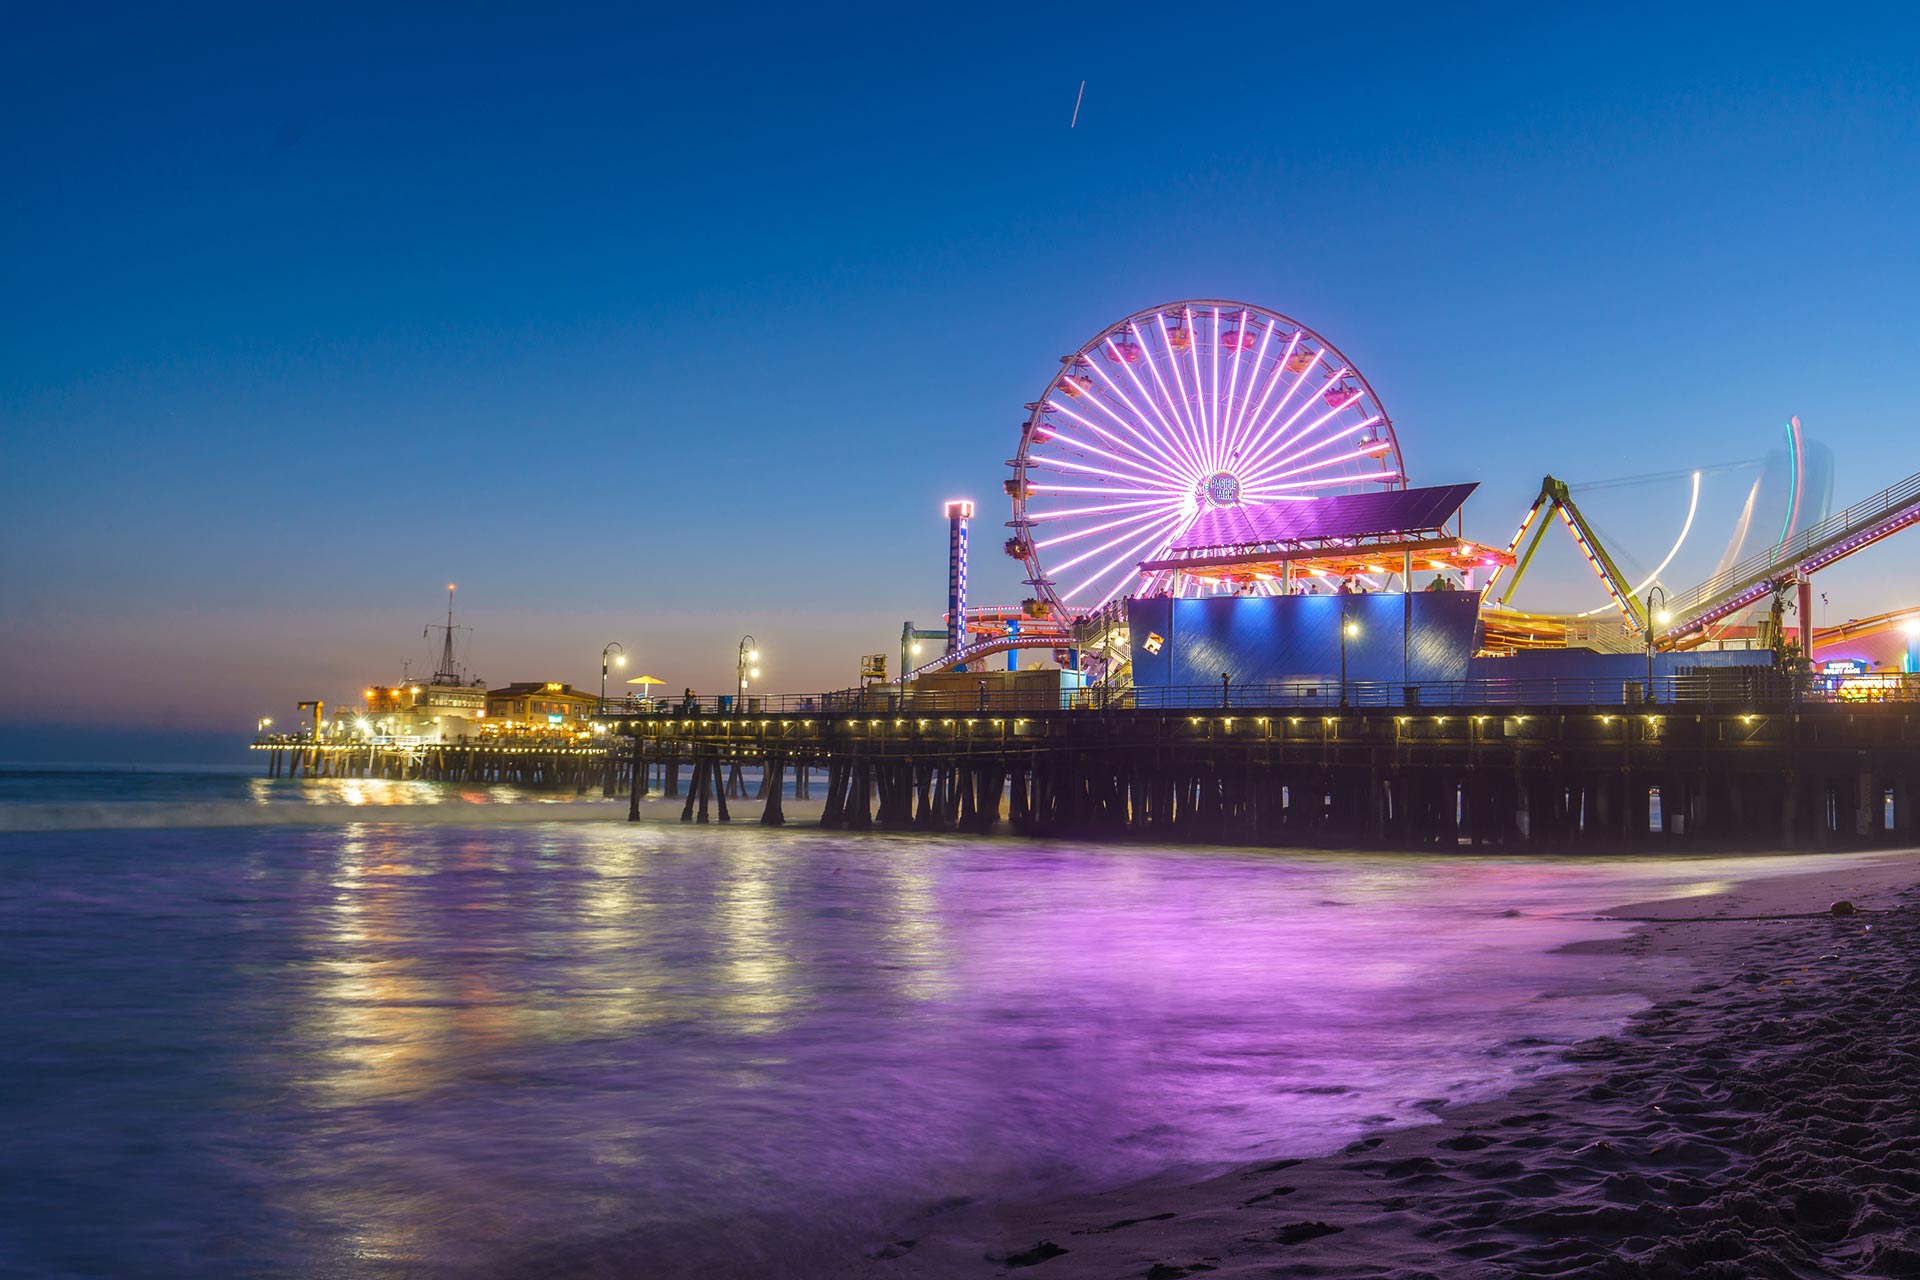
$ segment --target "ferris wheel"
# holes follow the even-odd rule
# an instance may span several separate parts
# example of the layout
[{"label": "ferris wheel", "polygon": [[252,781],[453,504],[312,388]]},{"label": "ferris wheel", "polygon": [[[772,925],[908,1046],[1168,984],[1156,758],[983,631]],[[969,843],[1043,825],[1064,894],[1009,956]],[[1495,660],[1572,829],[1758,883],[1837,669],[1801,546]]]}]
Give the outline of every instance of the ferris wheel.
[{"label": "ferris wheel", "polygon": [[1407,479],[1392,424],[1366,379],[1330,342],[1298,322],[1264,308],[1220,300],[1190,300],[1144,310],[1114,323],[1070,357],[1029,410],[1006,488],[1014,507],[1006,553],[1025,562],[1037,597],[1063,620],[1099,608],[1128,590],[1160,589],[1172,581],[1171,571],[1142,573],[1140,563],[1158,558],[1205,510],[1403,487]]}]

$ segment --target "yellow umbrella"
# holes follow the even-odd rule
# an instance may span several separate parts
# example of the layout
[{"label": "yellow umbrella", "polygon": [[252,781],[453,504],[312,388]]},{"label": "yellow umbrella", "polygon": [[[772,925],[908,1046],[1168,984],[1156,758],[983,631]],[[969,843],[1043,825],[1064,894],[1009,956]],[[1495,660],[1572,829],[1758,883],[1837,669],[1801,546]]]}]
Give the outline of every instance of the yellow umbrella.
[{"label": "yellow umbrella", "polygon": [[651,695],[648,686],[664,685],[666,682],[658,678],[648,675],[642,675],[628,680],[626,684],[642,686],[640,697],[644,699],[650,699]]}]

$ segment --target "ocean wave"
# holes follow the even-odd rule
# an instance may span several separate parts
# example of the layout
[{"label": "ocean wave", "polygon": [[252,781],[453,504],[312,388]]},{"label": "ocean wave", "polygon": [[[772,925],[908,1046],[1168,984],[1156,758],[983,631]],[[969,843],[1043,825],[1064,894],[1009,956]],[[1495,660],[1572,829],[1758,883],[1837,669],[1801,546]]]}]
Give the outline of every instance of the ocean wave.
[{"label": "ocean wave", "polygon": [[[240,801],[125,802],[14,804],[0,806],[0,832],[217,828],[263,826],[338,826],[359,823],[453,826],[513,823],[625,821],[626,801],[594,799],[517,802],[449,801],[436,803],[260,802]],[[643,820],[667,820],[662,806],[645,806],[642,811]],[[677,821],[678,804],[670,816]]]}]

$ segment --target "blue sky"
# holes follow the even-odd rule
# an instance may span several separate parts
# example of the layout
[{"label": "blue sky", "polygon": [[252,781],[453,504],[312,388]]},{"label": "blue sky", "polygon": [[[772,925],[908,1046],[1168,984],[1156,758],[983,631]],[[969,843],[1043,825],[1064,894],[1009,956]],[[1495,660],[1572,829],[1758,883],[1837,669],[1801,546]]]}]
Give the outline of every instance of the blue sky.
[{"label": "blue sky", "polygon": [[[510,11],[53,8],[13,15],[1,55],[0,452],[9,481],[0,552],[0,677],[11,722],[213,732],[398,674],[449,580],[461,582],[475,668],[490,679],[593,679],[600,645],[619,638],[673,686],[721,687],[742,631],[760,638],[772,689],[833,688],[943,604],[943,497],[979,500],[975,599],[1016,601],[1021,574],[997,553],[1006,468],[1024,411],[1064,355],[1121,314],[1178,297],[1239,297],[1306,320],[1358,361],[1394,418],[1416,484],[1479,479],[1468,532],[1503,543],[1547,471],[1579,482],[1712,464],[1763,453],[1792,412],[1834,450],[1842,505],[1920,469],[1917,362],[1920,22],[1895,6],[1814,15],[1801,7],[1356,7],[801,9],[765,14],[591,8]],[[1648,568],[1680,528],[1684,480],[1596,492],[1591,514]],[[1920,602],[1920,573],[1896,543],[1829,575],[1833,619]],[[1712,568],[1745,486],[1709,479],[1697,533],[1667,576],[1684,587]],[[1600,602],[1569,550],[1556,548],[1521,603],[1567,608]]]}]

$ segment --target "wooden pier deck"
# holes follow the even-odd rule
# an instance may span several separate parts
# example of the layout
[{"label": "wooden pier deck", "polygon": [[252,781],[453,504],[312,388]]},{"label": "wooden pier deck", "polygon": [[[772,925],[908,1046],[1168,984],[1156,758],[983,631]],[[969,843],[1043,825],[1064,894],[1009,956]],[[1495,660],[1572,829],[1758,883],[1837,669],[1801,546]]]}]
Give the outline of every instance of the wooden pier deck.
[{"label": "wooden pier deck", "polygon": [[632,738],[641,767],[628,775],[635,800],[655,788],[678,797],[682,769],[693,768],[682,817],[704,822],[711,806],[726,820],[742,766],[764,769],[762,823],[782,823],[782,778],[795,770],[802,796],[815,769],[825,773],[823,825],[853,829],[985,831],[1001,828],[1025,834],[1329,847],[1539,849],[1666,847],[1812,848],[1913,842],[1920,784],[1920,704],[1891,703],[1738,709],[1715,706],[1424,708],[1030,710],[1019,714],[913,714],[911,706],[618,716],[618,730]]},{"label": "wooden pier deck", "polygon": [[1532,849],[1791,848],[1891,845],[1920,841],[1920,680],[1897,680],[1884,702],[1834,701],[1805,686],[1667,688],[1657,704],[1572,703],[1562,687],[1525,702],[1490,705],[1487,690],[1433,691],[1400,706],[1353,689],[1317,693],[1216,689],[1221,705],[1139,707],[1134,696],[1061,708],[1056,699],[900,696],[898,687],[733,705],[608,704],[599,716],[612,733],[600,742],[416,744],[312,741],[296,735],[260,738],[270,777],[351,777],[498,785],[628,797],[630,817],[649,794],[680,800],[683,820],[728,822],[751,799],[759,823],[784,824],[786,796],[822,801],[821,824],[845,829],[924,830],[1317,847]]}]

